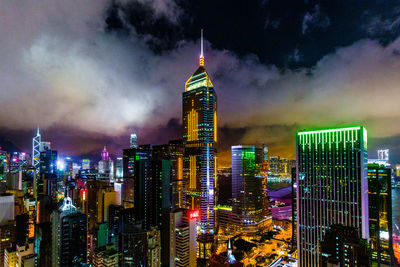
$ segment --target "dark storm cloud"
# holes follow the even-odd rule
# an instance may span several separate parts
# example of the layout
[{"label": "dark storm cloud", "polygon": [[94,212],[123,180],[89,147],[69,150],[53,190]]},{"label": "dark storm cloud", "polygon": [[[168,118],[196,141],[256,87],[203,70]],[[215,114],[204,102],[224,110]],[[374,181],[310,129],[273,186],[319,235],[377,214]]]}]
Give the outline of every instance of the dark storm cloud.
[{"label": "dark storm cloud", "polygon": [[[106,144],[116,155],[127,145],[129,132],[138,131],[140,143],[164,143],[181,135],[181,96],[186,79],[195,71],[199,52],[199,29],[204,26],[206,39],[206,67],[217,91],[220,132],[220,152],[229,155],[229,145],[266,142],[274,153],[294,157],[294,134],[296,129],[357,124],[366,125],[372,138],[379,141],[400,134],[400,126],[393,122],[399,120],[400,78],[400,40],[393,36],[383,42],[373,29],[380,27],[375,18],[384,22],[383,26],[395,33],[397,25],[394,9],[379,6],[377,12],[371,0],[361,7],[358,1],[334,5],[329,2],[308,1],[304,4],[294,0],[286,7],[279,1],[268,1],[251,5],[242,1],[236,5],[230,1],[203,1],[189,4],[185,1],[95,1],[96,4],[77,1],[54,2],[49,0],[35,1],[5,1],[0,7],[1,36],[10,36],[1,40],[0,53],[0,80],[0,128],[6,133],[30,137],[33,129],[40,125],[48,140],[54,139],[59,149],[74,154],[96,153]],[[30,139],[26,139],[22,146],[29,147]]]}]

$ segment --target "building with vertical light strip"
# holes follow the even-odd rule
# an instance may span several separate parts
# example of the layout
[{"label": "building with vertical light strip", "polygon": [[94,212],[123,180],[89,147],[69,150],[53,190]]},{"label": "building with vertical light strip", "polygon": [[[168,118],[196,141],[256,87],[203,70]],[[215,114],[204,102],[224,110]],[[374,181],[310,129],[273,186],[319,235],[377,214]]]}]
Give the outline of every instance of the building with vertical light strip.
[{"label": "building with vertical light strip", "polygon": [[362,127],[343,128],[314,131],[301,131],[296,134],[297,158],[297,170],[296,174],[297,190],[297,243],[299,266],[321,266],[320,244],[331,225],[336,224],[355,228],[359,237],[368,240],[369,236],[368,208],[367,133],[366,129]]},{"label": "building with vertical light strip", "polygon": [[183,124],[184,128],[183,135],[184,154],[183,159],[183,174],[185,191],[184,198],[186,208],[200,211],[198,246],[198,258],[209,258],[211,255],[211,247],[214,237],[214,205],[215,201],[214,190],[216,163],[215,157],[216,155],[217,133],[217,97],[215,93],[213,85],[204,67],[204,61],[203,52],[201,52],[199,66],[195,73],[185,82],[185,91],[183,94]]},{"label": "building with vertical light strip", "polygon": [[41,136],[38,127],[37,132],[37,134],[33,139],[32,159],[32,166],[35,167],[36,171],[40,170],[39,169],[40,157],[40,150]]}]

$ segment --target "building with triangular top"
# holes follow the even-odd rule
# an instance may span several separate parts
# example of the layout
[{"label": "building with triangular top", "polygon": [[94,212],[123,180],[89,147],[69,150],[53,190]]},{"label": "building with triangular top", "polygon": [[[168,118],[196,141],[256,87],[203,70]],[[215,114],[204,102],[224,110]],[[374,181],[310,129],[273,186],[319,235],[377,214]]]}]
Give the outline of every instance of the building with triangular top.
[{"label": "building with triangular top", "polygon": [[215,215],[214,211],[215,197],[215,192],[214,188],[216,172],[217,132],[217,97],[212,83],[204,65],[203,44],[203,38],[201,38],[201,53],[199,59],[199,67],[185,83],[185,92],[183,92],[183,141],[184,149],[183,162],[184,194],[185,207],[189,209],[199,211],[200,217],[198,222],[197,257],[205,259],[210,258],[211,254],[211,249],[214,239],[214,225]]}]

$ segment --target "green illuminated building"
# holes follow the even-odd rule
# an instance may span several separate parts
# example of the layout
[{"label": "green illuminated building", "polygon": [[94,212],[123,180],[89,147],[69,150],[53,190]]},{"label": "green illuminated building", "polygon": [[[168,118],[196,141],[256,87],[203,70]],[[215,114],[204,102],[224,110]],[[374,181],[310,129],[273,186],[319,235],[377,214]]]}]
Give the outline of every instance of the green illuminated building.
[{"label": "green illuminated building", "polygon": [[7,152],[0,150],[0,181],[5,180],[5,176],[7,169]]},{"label": "green illuminated building", "polygon": [[331,225],[336,224],[354,228],[359,238],[368,239],[369,235],[368,212],[367,148],[367,133],[364,127],[349,127],[314,131],[301,131],[296,134],[297,170],[296,174],[297,192],[296,196],[297,204],[297,239],[298,261],[299,266],[321,266],[320,244]]},{"label": "green illuminated building", "polygon": [[265,220],[266,213],[264,209],[263,200],[263,193],[262,178],[260,175],[263,159],[263,152],[262,148],[255,146],[232,146],[232,214],[233,222],[239,226],[242,230],[247,231],[256,232]]}]

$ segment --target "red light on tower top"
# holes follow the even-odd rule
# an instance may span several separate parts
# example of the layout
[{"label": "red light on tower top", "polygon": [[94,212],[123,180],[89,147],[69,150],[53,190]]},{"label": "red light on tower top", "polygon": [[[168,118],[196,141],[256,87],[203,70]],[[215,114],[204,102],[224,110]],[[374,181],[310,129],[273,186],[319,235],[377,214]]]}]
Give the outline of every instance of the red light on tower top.
[{"label": "red light on tower top", "polygon": [[199,216],[199,212],[198,210],[194,210],[189,213],[189,217],[190,219],[194,219],[199,218],[200,214]]}]

